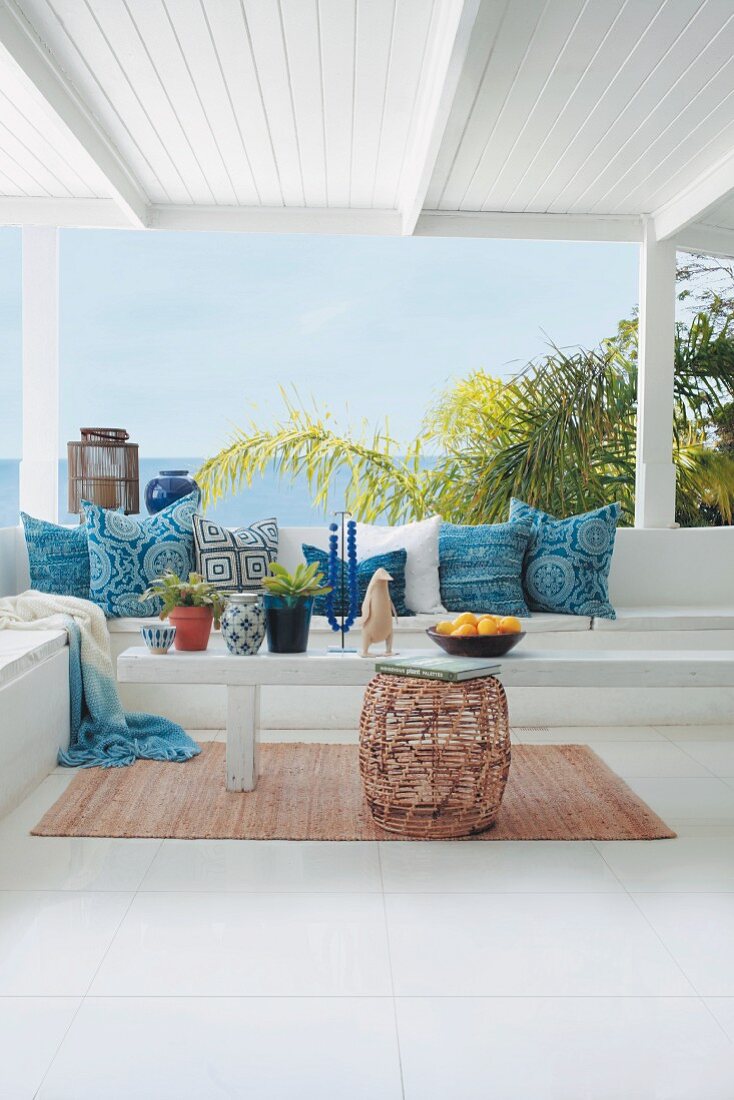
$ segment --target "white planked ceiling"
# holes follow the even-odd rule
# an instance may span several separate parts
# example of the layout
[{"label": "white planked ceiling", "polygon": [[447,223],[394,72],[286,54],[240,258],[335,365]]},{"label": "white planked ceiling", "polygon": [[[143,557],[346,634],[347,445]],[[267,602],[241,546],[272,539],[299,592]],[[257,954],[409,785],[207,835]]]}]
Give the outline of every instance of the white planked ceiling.
[{"label": "white planked ceiling", "polygon": [[0,195],[7,196],[49,198],[92,198],[106,195],[103,178],[89,163],[80,164],[78,148],[58,123],[53,120],[27,85],[22,73],[11,61],[0,65]]},{"label": "white planked ceiling", "polygon": [[22,10],[87,103],[91,105],[105,130],[153,203],[346,208],[393,208],[434,5],[430,0],[188,0],[23,0]]},{"label": "white planked ceiling", "polygon": [[[0,0],[0,197],[42,201],[52,216],[51,200],[90,200],[87,218],[120,223],[166,227],[301,229],[334,231],[571,235],[637,239],[640,215],[660,215],[669,236],[693,223],[734,233],[734,111],[734,0],[322,0]],[[49,91],[43,67],[55,74]]]},{"label": "white planked ceiling", "polygon": [[734,144],[734,2],[728,0],[527,0],[521,4],[486,0],[480,13],[473,44],[426,203],[436,209],[628,214],[654,211],[682,190]]}]

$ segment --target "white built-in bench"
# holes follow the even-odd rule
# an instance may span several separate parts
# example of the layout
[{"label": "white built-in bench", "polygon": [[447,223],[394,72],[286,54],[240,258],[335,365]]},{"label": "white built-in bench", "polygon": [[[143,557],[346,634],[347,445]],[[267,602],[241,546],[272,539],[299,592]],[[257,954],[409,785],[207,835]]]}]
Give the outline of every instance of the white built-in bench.
[{"label": "white built-in bench", "polygon": [[9,811],[56,766],[58,750],[69,744],[69,657],[65,631],[29,630],[0,630],[0,815]]},{"label": "white built-in bench", "polygon": [[[734,660],[734,527],[703,529],[618,531],[609,591],[618,612],[616,621],[557,615],[535,615],[523,623],[530,636],[522,647],[555,652],[582,652],[625,651],[641,656],[676,651],[685,653],[686,666],[703,671],[714,659],[711,651],[719,651],[722,661]],[[583,682],[509,686],[511,713],[515,725],[616,725],[712,723],[729,721],[734,710],[734,689],[727,682],[715,684],[693,675],[664,683],[617,687],[606,677],[595,687]],[[273,731],[301,731],[305,737],[317,737],[320,731],[355,730],[362,692],[351,687],[301,690],[288,686],[263,690],[263,728]],[[121,684],[123,703],[130,709],[159,712],[195,730],[221,729],[225,723],[225,691],[215,686],[181,687]],[[19,592],[28,586],[27,558],[21,528],[0,530],[0,594]],[[328,533],[325,525],[317,528],[282,528],[279,559],[290,569],[300,560],[303,541],[326,548]],[[396,630],[396,646],[405,650],[426,646],[425,630],[437,616],[418,616],[401,620]],[[144,620],[122,619],[109,621],[113,657],[139,642],[139,627]],[[324,619],[313,620],[312,645],[323,648],[335,639]],[[224,647],[220,636],[212,637],[214,649]]]},{"label": "white built-in bench", "polygon": [[[517,652],[532,648],[555,652],[629,651],[641,655],[684,650],[687,660],[699,668],[709,662],[708,651],[718,651],[734,660],[734,528],[669,530],[618,530],[610,580],[610,594],[618,615],[616,622],[579,616],[536,614],[522,624],[530,636]],[[618,725],[712,723],[729,721],[734,709],[734,689],[727,682],[705,687],[692,676],[684,681],[614,687],[603,679],[598,685],[555,683],[551,686],[509,686],[508,691],[513,722],[518,725]],[[319,730],[355,730],[362,692],[350,687],[300,691],[296,688],[263,689],[262,726],[271,731],[303,731],[304,738],[318,735]],[[221,729],[226,721],[223,689],[204,685],[195,688],[123,684],[125,704],[141,709],[159,709],[196,729]],[[280,534],[280,561],[291,569],[301,560],[302,542],[327,548],[327,525],[319,528],[283,528]],[[436,621],[434,615],[402,619],[397,626],[395,646],[404,650],[426,646],[425,629]],[[121,620],[109,623],[114,656],[139,643],[139,620]],[[312,645],[324,648],[335,640],[325,620],[313,620]],[[210,643],[216,648],[224,645],[217,636]]]}]

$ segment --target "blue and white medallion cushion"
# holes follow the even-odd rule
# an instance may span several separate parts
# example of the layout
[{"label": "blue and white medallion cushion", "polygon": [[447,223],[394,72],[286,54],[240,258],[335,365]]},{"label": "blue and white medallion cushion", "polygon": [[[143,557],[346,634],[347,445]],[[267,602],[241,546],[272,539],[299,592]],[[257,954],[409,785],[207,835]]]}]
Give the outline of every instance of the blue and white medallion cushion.
[{"label": "blue and white medallion cushion", "polygon": [[169,569],[185,579],[194,568],[193,517],[199,505],[199,491],[192,493],[150,517],[133,517],[84,502],[89,551],[90,579],[90,598],[103,609],[107,617],[150,616],[158,614],[162,605],[158,598],[143,601],[139,598],[151,583]]},{"label": "blue and white medallion cushion", "polygon": [[204,579],[218,589],[238,592],[255,591],[261,589],[264,578],[268,576],[270,564],[277,560],[279,535],[277,520],[271,517],[237,529],[226,528],[200,515],[194,515],[194,537],[196,569]]},{"label": "blue and white medallion cushion", "polygon": [[[415,613],[406,606],[406,565],[408,556],[405,549],[397,549],[360,560],[357,564],[357,577],[359,596],[359,607],[355,612],[359,616],[369,582],[378,568],[384,568],[393,578],[389,586],[391,596],[397,615],[401,617],[411,617]],[[302,551],[307,564],[317,563],[324,576],[324,584],[329,572],[329,557],[328,552],[308,544],[302,544]],[[340,585],[338,583],[334,595],[334,611],[335,615],[348,614],[349,606],[342,606]],[[313,613],[322,616],[326,615],[326,596],[320,596],[315,599]],[[349,588],[346,563],[340,559],[347,604]]]},{"label": "blue and white medallion cushion", "polygon": [[442,523],[439,541],[439,570],[442,602],[448,611],[468,611],[506,615],[528,616],[529,612],[523,595],[522,578],[522,567],[532,527],[520,523],[468,526]]},{"label": "blue and white medallion cushion", "polygon": [[513,497],[510,508],[510,521],[533,526],[524,565],[523,579],[527,602],[532,610],[615,619],[616,614],[609,600],[608,582],[617,526],[621,510],[617,502],[592,511],[564,519],[558,519]]},{"label": "blue and white medallion cushion", "polygon": [[31,589],[49,594],[89,599],[90,573],[87,534],[85,526],[65,527],[21,513],[29,562]]}]

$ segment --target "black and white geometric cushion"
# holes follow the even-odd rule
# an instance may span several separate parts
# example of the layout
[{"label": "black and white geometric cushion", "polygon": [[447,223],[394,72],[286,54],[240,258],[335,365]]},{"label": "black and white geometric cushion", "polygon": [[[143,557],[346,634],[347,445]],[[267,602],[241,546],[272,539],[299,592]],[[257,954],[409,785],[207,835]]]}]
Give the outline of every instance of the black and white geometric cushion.
[{"label": "black and white geometric cushion", "polygon": [[263,580],[268,574],[270,563],[277,560],[278,544],[278,527],[276,518],[261,520],[247,527],[231,530],[199,515],[195,515],[193,521],[196,568],[203,578],[216,588],[231,591],[249,591],[261,588]]}]

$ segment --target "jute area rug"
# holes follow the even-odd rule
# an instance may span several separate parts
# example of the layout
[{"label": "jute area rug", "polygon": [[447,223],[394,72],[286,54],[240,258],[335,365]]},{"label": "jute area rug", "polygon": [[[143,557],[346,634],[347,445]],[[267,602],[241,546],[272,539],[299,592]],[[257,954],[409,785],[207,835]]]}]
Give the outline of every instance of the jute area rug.
[{"label": "jute area rug", "polygon": [[[255,792],[235,793],[225,791],[225,746],[220,742],[203,743],[201,755],[185,763],[138,761],[131,768],[82,770],[33,831],[34,835],[130,838],[338,840],[406,840],[375,825],[362,796],[357,745],[297,744],[265,744],[261,746],[261,775]],[[510,775],[497,824],[474,840],[634,840],[668,838],[676,835],[588,747],[577,745],[520,745],[513,747]]]}]

